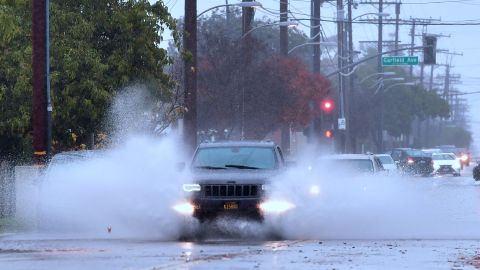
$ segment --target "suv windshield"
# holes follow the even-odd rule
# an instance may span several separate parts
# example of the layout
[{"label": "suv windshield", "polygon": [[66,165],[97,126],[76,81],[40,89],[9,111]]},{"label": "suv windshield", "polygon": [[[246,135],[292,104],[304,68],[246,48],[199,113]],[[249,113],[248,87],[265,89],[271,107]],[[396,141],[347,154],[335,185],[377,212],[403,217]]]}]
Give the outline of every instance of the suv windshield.
[{"label": "suv windshield", "polygon": [[192,164],[193,168],[204,168],[208,169],[223,168],[248,169],[275,169],[277,166],[274,150],[273,148],[261,147],[209,147],[205,148],[200,148],[197,153]]}]

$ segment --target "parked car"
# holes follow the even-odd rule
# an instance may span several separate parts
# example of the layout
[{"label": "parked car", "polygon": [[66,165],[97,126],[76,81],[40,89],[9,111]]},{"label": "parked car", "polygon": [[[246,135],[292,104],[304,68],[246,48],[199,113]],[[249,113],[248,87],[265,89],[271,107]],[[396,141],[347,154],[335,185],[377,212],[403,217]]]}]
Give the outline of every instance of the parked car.
[{"label": "parked car", "polygon": [[417,149],[407,148],[395,148],[388,152],[391,156],[397,165],[401,173],[406,174],[414,175],[431,176],[434,170],[432,158],[426,153],[422,151]]},{"label": "parked car", "polygon": [[247,218],[258,221],[262,221],[265,213],[284,213],[294,206],[286,201],[270,201],[267,197],[267,189],[270,179],[282,172],[286,165],[282,152],[279,146],[272,142],[258,141],[238,141],[236,142],[225,142],[203,143],[198,146],[191,162],[188,167],[191,174],[191,182],[183,183],[183,189],[186,193],[187,201],[174,206],[174,210],[181,214],[194,217],[201,222],[215,219],[221,216],[227,216]]},{"label": "parked car", "polygon": [[455,176],[460,176],[461,172],[461,164],[460,160],[456,158],[455,154],[451,153],[433,153],[432,156],[434,171],[435,174],[452,174]]},{"label": "parked car", "polygon": [[396,173],[398,170],[397,166],[395,163],[395,162],[392,157],[388,154],[376,154],[375,157],[377,157],[380,161],[384,169],[386,170],[390,173]]}]

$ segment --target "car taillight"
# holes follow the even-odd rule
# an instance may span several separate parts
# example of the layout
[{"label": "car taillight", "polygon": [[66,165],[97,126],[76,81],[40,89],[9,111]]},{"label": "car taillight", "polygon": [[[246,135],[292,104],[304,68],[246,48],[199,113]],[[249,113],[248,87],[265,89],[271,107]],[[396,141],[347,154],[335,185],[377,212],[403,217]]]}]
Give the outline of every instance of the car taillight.
[{"label": "car taillight", "polygon": [[407,163],[409,164],[413,164],[415,162],[413,158],[407,158]]}]

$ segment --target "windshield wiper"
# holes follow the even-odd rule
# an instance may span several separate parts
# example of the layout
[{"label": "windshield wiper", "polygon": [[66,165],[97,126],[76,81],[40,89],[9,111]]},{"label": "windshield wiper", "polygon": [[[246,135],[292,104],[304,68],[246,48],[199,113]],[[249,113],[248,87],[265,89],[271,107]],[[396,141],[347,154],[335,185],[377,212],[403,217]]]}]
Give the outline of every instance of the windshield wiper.
[{"label": "windshield wiper", "polygon": [[224,167],[208,166],[196,166],[193,168],[205,169],[218,170],[223,169],[227,169]]},{"label": "windshield wiper", "polygon": [[261,168],[249,166],[244,165],[240,165],[228,164],[229,165],[225,165],[225,167],[230,168],[245,169],[259,169]]}]

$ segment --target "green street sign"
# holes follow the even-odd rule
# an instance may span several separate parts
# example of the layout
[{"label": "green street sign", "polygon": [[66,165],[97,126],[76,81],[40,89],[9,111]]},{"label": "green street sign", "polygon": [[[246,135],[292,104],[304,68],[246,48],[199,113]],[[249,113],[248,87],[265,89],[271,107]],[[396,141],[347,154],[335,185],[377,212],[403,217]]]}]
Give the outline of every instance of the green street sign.
[{"label": "green street sign", "polygon": [[382,57],[382,65],[385,66],[391,66],[410,65],[418,65],[419,61],[418,56],[385,56],[387,57]]}]

